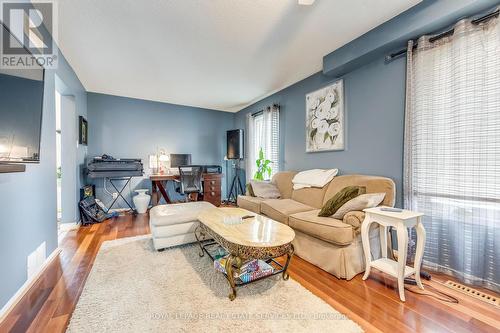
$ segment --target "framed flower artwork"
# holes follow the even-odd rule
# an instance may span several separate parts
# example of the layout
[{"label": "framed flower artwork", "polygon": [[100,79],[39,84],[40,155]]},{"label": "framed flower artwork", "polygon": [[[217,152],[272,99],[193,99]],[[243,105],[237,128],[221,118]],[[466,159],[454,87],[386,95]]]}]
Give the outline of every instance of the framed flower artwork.
[{"label": "framed flower artwork", "polygon": [[325,87],[310,93],[306,95],[306,152],[334,151],[345,149],[345,124],[344,97],[343,80],[340,79]]}]

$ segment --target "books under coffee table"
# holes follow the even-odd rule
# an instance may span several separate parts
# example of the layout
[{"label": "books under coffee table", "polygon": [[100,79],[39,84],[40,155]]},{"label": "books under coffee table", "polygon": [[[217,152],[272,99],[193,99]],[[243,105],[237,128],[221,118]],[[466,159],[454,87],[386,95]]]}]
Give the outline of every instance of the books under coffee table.
[{"label": "books under coffee table", "polygon": [[[284,280],[288,279],[287,269],[294,252],[292,242],[295,236],[294,230],[284,224],[240,208],[215,208],[203,212],[198,217],[200,223],[195,232],[200,248],[200,256],[208,255],[214,261],[214,265],[222,272],[228,281],[231,289],[229,296],[230,300],[234,300],[236,296],[236,288],[252,282],[278,274],[282,274]],[[233,224],[223,223],[231,216],[249,216],[253,217],[243,219],[241,223]],[[285,264],[281,264],[274,259],[286,255],[287,258]],[[226,253],[221,252],[221,247]]]},{"label": "books under coffee table", "polygon": [[[233,269],[233,276],[235,280],[235,285],[240,285],[244,283],[248,283],[273,274],[277,274],[276,271],[284,268],[278,263],[279,267],[273,266],[272,258],[267,262],[260,259],[252,259],[242,264],[242,266],[236,269],[237,270]],[[225,266],[229,256],[229,254],[219,258],[214,257],[214,268],[218,271],[224,274],[228,274],[227,273]]]}]

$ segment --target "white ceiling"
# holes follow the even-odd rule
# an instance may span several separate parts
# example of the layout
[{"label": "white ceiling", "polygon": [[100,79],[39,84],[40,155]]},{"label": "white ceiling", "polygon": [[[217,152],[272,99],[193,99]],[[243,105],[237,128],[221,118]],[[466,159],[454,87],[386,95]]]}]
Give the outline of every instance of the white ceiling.
[{"label": "white ceiling", "polygon": [[58,0],[59,46],[88,91],[235,112],[256,101],[313,74],[322,69],[322,57],[421,1],[419,0],[316,0],[312,6],[301,6],[294,0]]}]

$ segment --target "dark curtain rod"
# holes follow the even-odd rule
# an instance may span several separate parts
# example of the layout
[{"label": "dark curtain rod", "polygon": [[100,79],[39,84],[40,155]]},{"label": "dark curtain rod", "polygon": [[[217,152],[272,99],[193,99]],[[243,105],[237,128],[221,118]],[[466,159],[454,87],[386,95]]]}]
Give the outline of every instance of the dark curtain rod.
[{"label": "dark curtain rod", "polygon": [[[498,17],[500,13],[500,9],[495,11],[478,18],[471,21],[471,23],[476,25],[495,17]],[[437,35],[430,38],[429,37],[429,42],[433,43],[434,42],[442,38],[453,35],[454,34],[454,30],[453,28],[451,29],[443,32]],[[404,54],[406,54],[407,50],[407,48],[401,50],[386,56],[386,62],[388,62]],[[413,47],[413,48],[417,48],[417,43],[415,43]]]},{"label": "dark curtain rod", "polygon": [[[258,111],[254,113],[253,113],[250,115],[254,117],[261,114],[265,111],[263,110],[259,110],[261,111]],[[272,104],[273,107],[280,107],[280,105],[276,103]]]}]

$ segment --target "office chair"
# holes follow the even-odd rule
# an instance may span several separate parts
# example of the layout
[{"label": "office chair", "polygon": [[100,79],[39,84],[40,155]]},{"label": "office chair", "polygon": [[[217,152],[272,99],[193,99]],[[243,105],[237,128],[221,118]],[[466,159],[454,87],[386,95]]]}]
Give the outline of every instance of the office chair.
[{"label": "office chair", "polygon": [[202,184],[202,166],[179,166],[180,184],[180,188],[179,193],[187,195],[187,201],[198,201],[198,194],[203,193]]}]

